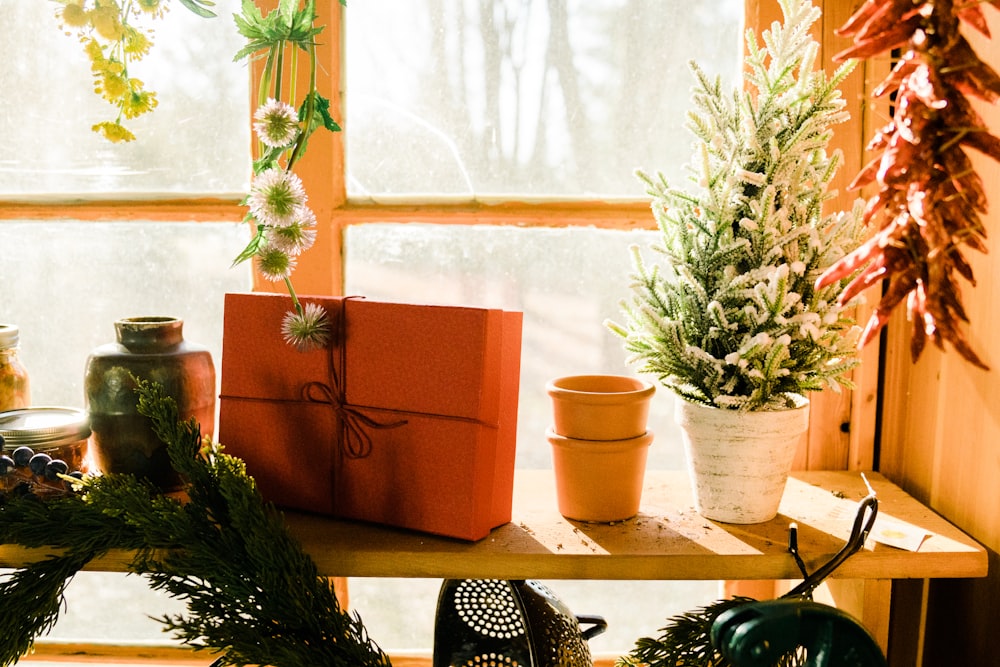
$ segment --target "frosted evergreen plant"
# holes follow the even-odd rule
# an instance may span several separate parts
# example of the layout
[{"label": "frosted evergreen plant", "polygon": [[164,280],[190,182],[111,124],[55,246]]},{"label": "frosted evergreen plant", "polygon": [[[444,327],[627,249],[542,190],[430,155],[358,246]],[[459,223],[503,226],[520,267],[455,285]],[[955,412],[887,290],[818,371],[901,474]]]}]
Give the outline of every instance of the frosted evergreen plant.
[{"label": "frosted evergreen plant", "polygon": [[697,139],[695,159],[688,165],[693,191],[671,187],[663,175],[638,174],[646,185],[661,236],[651,249],[666,257],[665,268],[647,264],[636,246],[632,248],[634,270],[631,299],[621,302],[625,323],[607,322],[609,328],[623,338],[629,359],[684,399],[721,408],[747,410],[779,409],[791,405],[789,394],[851,385],[847,374],[857,363],[857,328],[838,298],[847,280],[817,290],[814,283],[824,270],[860,243],[862,201],[858,200],[851,211],[823,214],[823,203],[836,195],[827,189],[841,161],[840,153],[826,154],[834,125],[848,118],[838,87],[854,66],[846,62],[828,78],[821,70],[813,71],[818,48],[809,30],[822,13],[806,0],[779,0],[785,19],[762,33],[763,47],[748,30],[743,89],[725,95],[719,79],[710,80],[695,62],[690,65],[696,81],[687,127]]}]

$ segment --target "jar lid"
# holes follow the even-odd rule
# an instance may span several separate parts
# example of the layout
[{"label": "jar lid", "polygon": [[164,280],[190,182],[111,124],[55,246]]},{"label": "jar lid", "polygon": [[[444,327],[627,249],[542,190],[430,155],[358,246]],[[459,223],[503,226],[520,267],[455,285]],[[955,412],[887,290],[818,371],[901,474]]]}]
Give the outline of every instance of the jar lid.
[{"label": "jar lid", "polygon": [[19,341],[19,330],[18,326],[10,324],[0,324],[0,349],[9,348],[17,346]]},{"label": "jar lid", "polygon": [[0,435],[3,439],[5,449],[13,449],[20,446],[54,446],[72,443],[88,438],[91,433],[88,416],[85,411],[75,408],[53,407],[31,407],[0,412]]}]

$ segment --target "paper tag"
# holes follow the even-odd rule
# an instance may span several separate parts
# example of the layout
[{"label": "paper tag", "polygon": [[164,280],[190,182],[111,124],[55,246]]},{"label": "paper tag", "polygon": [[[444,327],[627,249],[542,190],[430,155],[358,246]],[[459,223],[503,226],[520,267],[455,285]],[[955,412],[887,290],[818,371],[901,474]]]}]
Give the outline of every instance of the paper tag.
[{"label": "paper tag", "polygon": [[[914,552],[918,551],[923,541],[931,534],[916,526],[879,513],[869,534],[869,540],[873,540],[882,544]],[[849,524],[853,521],[857,511],[857,505],[846,500],[837,504],[830,512],[829,516],[839,521],[844,521]]]},{"label": "paper tag", "polygon": [[931,534],[915,526],[883,515],[878,515],[869,536],[872,539],[880,543],[913,552],[917,552],[923,541]]}]

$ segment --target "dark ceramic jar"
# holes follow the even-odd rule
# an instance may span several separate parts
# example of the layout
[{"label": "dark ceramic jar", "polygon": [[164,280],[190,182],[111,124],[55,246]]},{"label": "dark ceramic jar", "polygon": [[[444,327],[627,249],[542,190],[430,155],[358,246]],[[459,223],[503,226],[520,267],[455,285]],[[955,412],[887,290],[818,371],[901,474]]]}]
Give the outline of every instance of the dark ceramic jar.
[{"label": "dark ceramic jar", "polygon": [[185,341],[183,337],[183,320],[170,317],[136,317],[115,321],[117,341],[94,349],[88,358],[85,371],[85,394],[92,432],[90,455],[95,466],[103,472],[132,474],[148,480],[161,489],[169,491],[180,488],[181,480],[170,464],[166,447],[152,431],[150,420],[137,412],[136,378],[161,384],[166,394],[176,401],[181,419],[195,417],[206,435],[214,432],[215,399],[215,369],[210,352],[204,347]]}]

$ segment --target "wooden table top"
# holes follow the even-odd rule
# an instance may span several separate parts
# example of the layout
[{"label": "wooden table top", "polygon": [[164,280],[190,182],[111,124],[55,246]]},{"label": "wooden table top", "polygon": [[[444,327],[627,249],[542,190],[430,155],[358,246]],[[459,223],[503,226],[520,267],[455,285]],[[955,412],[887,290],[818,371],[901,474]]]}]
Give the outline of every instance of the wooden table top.
[{"label": "wooden table top", "polygon": [[[679,471],[649,471],[638,516],[615,524],[592,524],[567,520],[557,512],[552,471],[518,470],[515,475],[513,521],[493,530],[488,537],[474,543],[364,523],[286,512],[287,526],[318,565],[320,572],[330,576],[524,579],[689,580],[796,579],[802,578],[787,548],[790,523],[797,523],[799,551],[810,572],[826,562],[842,547],[851,530],[858,501],[868,492],[860,472],[803,471],[791,474],[777,518],[769,522],[750,525],[723,524],[703,518],[694,509],[686,473]],[[874,579],[979,577],[987,575],[986,549],[876,472],[866,474],[879,499],[879,520],[928,535],[914,552],[869,540],[865,548],[847,560],[834,574],[835,578]],[[0,546],[0,566],[11,567],[39,555],[10,545]],[[124,570],[130,558],[128,553],[111,553],[88,568],[113,571]]]}]

